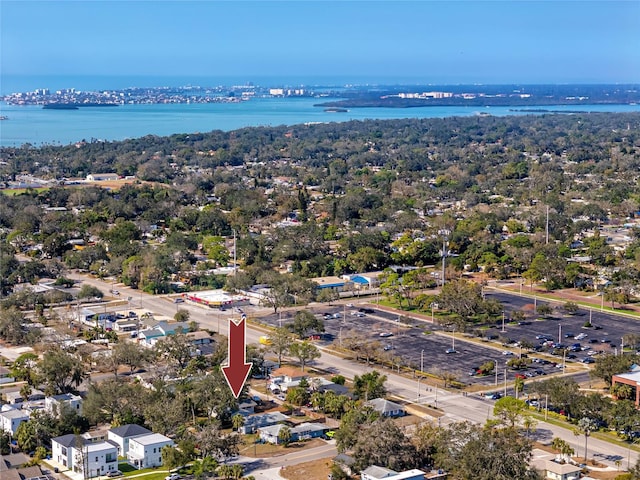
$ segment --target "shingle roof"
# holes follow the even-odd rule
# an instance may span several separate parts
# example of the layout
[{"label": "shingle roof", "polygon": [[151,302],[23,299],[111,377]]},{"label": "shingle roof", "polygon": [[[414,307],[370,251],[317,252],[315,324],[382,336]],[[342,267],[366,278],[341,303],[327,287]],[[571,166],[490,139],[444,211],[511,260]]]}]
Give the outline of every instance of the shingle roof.
[{"label": "shingle roof", "polygon": [[136,424],[129,424],[118,427],[112,428],[109,431],[118,436],[124,438],[136,436],[140,435],[144,435],[152,433],[151,431],[146,428]]},{"label": "shingle roof", "polygon": [[87,440],[78,435],[72,434],[68,434],[62,436],[56,437],[52,439],[52,442],[56,441],[55,442],[63,446],[68,448],[73,447],[78,444],[75,442],[80,442],[83,446]]}]

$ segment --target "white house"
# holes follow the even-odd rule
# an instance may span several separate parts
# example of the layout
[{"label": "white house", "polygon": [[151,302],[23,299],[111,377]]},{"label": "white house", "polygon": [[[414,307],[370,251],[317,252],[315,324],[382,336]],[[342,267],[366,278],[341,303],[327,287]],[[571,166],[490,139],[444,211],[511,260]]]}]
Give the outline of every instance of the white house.
[{"label": "white house", "polygon": [[13,436],[15,435],[18,428],[21,423],[29,420],[30,416],[26,411],[20,409],[10,408],[0,412],[0,428],[4,431],[8,433]]},{"label": "white house", "polygon": [[74,394],[66,393],[45,398],[45,411],[55,416],[59,416],[65,408],[73,411],[80,415],[82,414],[82,405],[83,401],[81,397]]},{"label": "white house", "polygon": [[382,480],[380,479],[389,480],[424,480],[425,476],[425,472],[418,469],[414,469],[401,472],[397,472],[393,470],[378,466],[373,465],[361,472],[361,480]]},{"label": "white house", "polygon": [[129,424],[118,427],[112,428],[107,432],[107,439],[118,446],[118,456],[127,456],[129,449],[129,443],[130,439],[153,433],[146,428],[136,424]]},{"label": "white house", "polygon": [[394,402],[380,398],[376,398],[365,403],[385,417],[400,417],[406,415],[406,411],[403,406]]},{"label": "white house", "polygon": [[84,474],[86,479],[106,475],[109,471],[114,471],[118,469],[117,446],[107,441],[94,443],[90,442],[78,435],[70,434],[58,437],[52,439],[52,460],[75,472]]},{"label": "white house", "polygon": [[91,174],[87,175],[86,180],[87,181],[91,182],[110,181],[118,180],[120,176],[116,173],[94,173],[96,174]]},{"label": "white house", "polygon": [[551,480],[576,480],[580,479],[580,473],[582,469],[576,465],[568,464],[561,464],[551,461],[547,460],[545,463],[545,478]]},{"label": "white house", "polygon": [[127,461],[134,467],[139,469],[156,467],[162,465],[161,451],[164,446],[174,446],[174,442],[166,436],[156,433],[149,434],[129,439],[129,449],[127,455]]}]

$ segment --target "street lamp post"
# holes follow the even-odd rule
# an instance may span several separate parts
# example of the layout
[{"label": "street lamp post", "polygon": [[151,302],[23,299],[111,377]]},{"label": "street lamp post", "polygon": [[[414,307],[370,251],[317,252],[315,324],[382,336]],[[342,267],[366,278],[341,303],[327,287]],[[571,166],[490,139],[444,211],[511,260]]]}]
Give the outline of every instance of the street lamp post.
[{"label": "street lamp post", "polygon": [[562,325],[560,324],[558,325],[559,329],[558,338],[558,343],[561,343],[562,341]]},{"label": "street lamp post", "polygon": [[420,368],[421,374],[423,373],[424,355],[424,349],[422,349],[421,352],[421,357]]},{"label": "street lamp post", "polygon": [[494,360],[494,364],[495,378],[495,385],[497,388],[498,382],[498,361],[496,360]]},{"label": "street lamp post", "polygon": [[506,398],[507,394],[507,370],[505,367],[504,372],[504,395]]},{"label": "street lamp post", "polygon": [[501,332],[503,332],[503,334],[506,330],[505,329],[505,313],[503,310],[502,315],[502,327]]}]

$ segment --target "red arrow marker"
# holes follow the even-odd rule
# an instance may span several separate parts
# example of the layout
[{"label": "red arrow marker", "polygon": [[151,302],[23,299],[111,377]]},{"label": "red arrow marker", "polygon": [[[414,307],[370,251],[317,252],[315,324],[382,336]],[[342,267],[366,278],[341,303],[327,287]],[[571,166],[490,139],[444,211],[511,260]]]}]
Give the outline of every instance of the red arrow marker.
[{"label": "red arrow marker", "polygon": [[238,398],[246,381],[252,367],[252,363],[246,363],[246,324],[244,318],[237,324],[230,319],[229,324],[228,347],[228,365],[222,368],[226,380],[235,397]]}]

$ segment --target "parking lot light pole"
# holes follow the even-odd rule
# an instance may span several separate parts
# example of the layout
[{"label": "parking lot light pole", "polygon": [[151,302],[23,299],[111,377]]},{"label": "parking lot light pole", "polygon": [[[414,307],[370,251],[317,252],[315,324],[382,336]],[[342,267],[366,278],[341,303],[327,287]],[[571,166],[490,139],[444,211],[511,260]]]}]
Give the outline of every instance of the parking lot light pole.
[{"label": "parking lot light pole", "polygon": [[558,343],[561,343],[562,341],[562,325],[560,324],[558,325],[559,329],[558,338]]},{"label": "parking lot light pole", "polygon": [[504,396],[507,396],[507,370],[505,367],[504,372]]},{"label": "parking lot light pole", "polygon": [[495,385],[497,388],[498,382],[498,361],[496,360],[494,360],[494,364],[495,378]]},{"label": "parking lot light pole", "polygon": [[424,349],[422,349],[421,352],[421,357],[420,368],[421,374],[423,373],[424,355]]},{"label": "parking lot light pole", "polygon": [[502,328],[501,332],[503,332],[503,334],[506,330],[505,329],[505,313],[503,310],[502,315]]}]

